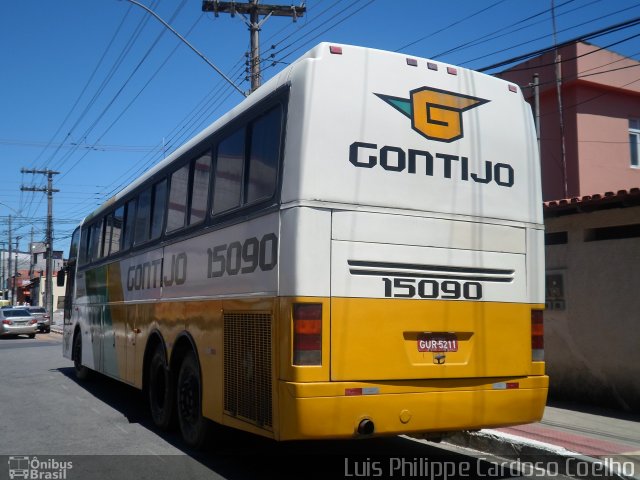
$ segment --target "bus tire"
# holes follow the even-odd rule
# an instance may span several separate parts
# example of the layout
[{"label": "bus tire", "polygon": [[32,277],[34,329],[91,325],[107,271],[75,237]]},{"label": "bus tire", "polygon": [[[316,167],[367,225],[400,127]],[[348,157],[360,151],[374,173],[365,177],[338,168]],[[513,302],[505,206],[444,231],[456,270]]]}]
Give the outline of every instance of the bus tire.
[{"label": "bus tire", "polygon": [[77,379],[82,381],[88,379],[90,375],[90,370],[85,366],[81,365],[82,353],[82,348],[81,333],[78,331],[74,337],[73,344],[73,350],[72,359],[73,357],[75,375]]},{"label": "bus tire", "polygon": [[204,445],[210,425],[207,419],[202,416],[202,411],[201,398],[202,387],[199,369],[197,361],[194,352],[189,350],[185,355],[181,363],[178,376],[177,387],[177,411],[179,424],[183,439],[188,445],[194,448],[200,448]]},{"label": "bus tire", "polygon": [[168,367],[164,350],[160,343],[156,347],[149,363],[149,374],[148,397],[150,410],[153,422],[158,427],[163,430],[167,430],[172,426],[174,415],[175,397],[171,373]]}]

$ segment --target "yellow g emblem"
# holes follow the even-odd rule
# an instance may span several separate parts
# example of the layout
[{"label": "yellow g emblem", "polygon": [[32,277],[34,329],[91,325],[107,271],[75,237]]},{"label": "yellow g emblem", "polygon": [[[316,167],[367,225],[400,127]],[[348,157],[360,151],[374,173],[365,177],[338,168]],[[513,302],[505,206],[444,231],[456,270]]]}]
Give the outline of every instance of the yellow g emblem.
[{"label": "yellow g emblem", "polygon": [[379,94],[374,94],[411,119],[413,129],[428,139],[445,142],[451,142],[464,137],[462,117],[462,112],[478,106],[488,102],[489,100],[428,87],[421,87],[410,92],[410,99],[406,99]]}]

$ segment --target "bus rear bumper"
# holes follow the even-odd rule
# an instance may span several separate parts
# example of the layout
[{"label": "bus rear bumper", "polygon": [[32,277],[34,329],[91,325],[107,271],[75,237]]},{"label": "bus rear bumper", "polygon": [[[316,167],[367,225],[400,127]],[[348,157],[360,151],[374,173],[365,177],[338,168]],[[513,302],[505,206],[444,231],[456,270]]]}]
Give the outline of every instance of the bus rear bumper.
[{"label": "bus rear bumper", "polygon": [[368,435],[362,431],[373,428],[373,435],[419,434],[429,432],[444,432],[481,429],[529,423],[541,420],[546,402],[548,387],[548,376],[542,375],[507,379],[443,380],[400,381],[368,383],[343,382],[309,383],[279,382],[279,432],[276,436],[281,440],[335,438],[355,438]]}]

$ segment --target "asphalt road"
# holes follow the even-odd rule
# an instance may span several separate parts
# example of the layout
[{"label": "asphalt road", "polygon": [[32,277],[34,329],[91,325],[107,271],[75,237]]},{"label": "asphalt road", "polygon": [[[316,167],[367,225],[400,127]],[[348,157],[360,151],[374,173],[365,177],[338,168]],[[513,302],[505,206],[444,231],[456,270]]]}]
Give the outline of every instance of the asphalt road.
[{"label": "asphalt road", "polygon": [[400,437],[351,441],[295,442],[279,443],[244,433],[219,428],[205,451],[192,451],[183,444],[177,432],[163,433],[154,429],[141,394],[135,389],[97,374],[90,382],[78,383],[75,379],[71,362],[62,357],[61,335],[44,334],[32,339],[24,337],[10,339],[0,338],[0,479],[25,475],[29,478],[88,479],[139,479],[168,480],[191,479],[356,478],[546,478],[543,473],[521,476],[509,466],[500,468],[493,463],[478,458],[473,452]]}]

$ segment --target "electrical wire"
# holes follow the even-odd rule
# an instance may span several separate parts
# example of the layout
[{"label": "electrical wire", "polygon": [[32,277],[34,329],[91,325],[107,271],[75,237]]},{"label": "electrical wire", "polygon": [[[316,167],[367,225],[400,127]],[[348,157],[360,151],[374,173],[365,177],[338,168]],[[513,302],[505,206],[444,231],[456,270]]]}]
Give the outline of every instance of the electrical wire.
[{"label": "electrical wire", "polygon": [[408,43],[394,50],[394,52],[399,52],[407,48],[423,41],[451,28],[493,8],[505,2],[507,0],[498,0],[492,4],[477,11],[454,22],[438,30],[431,32],[428,34]]}]

